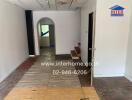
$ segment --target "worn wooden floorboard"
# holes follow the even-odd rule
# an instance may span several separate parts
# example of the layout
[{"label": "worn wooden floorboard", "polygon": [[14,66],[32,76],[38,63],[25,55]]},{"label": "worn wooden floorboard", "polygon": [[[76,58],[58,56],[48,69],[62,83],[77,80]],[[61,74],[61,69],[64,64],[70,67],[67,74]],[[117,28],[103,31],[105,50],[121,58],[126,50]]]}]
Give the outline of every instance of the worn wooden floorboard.
[{"label": "worn wooden floorboard", "polygon": [[82,98],[89,98],[89,100],[99,100],[99,98],[94,88],[92,87],[76,88],[55,88],[51,87],[53,88],[41,87],[35,87],[29,88],[25,87],[27,88],[15,88],[9,93],[5,99],[6,100],[80,100]]},{"label": "worn wooden floorboard", "polygon": [[[62,65],[54,66],[45,66],[47,65],[42,66],[41,63],[44,62],[49,62],[53,63],[58,62],[65,62],[63,63],[74,62],[70,59],[56,59],[52,49],[45,49],[41,56],[37,57],[36,63],[35,61],[34,64],[28,64],[26,63],[24,68],[22,67],[24,69],[26,69],[26,71],[24,70],[23,73],[17,82],[13,83],[15,84],[7,91],[10,91],[9,93],[4,100],[75,100],[79,100],[85,98],[89,98],[89,100],[99,100],[98,96],[94,88],[93,87],[89,87],[90,85],[90,73],[89,75],[85,75],[84,78],[75,74],[71,75],[66,74],[54,75],[53,72],[55,70],[70,70],[74,71],[76,68],[76,66],[60,66]],[[21,70],[14,74],[13,76],[17,77],[17,74],[22,72],[21,71]],[[6,96],[2,94],[3,95],[0,95],[3,98]],[[5,88],[2,88],[1,91],[5,90]],[[14,81],[14,77],[10,80]],[[10,84],[8,81],[6,82]],[[9,92],[6,92],[6,93],[7,94]],[[4,99],[0,99],[1,100],[3,100]],[[79,67],[78,65],[78,67],[77,70]],[[84,80],[79,80],[82,79]]]}]

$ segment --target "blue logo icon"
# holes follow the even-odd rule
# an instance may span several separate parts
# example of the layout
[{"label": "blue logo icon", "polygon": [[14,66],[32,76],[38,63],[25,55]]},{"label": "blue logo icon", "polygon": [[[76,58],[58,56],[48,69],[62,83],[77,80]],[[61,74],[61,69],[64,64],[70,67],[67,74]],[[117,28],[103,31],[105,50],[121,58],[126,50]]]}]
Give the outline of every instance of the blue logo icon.
[{"label": "blue logo icon", "polygon": [[124,10],[125,8],[118,5],[116,5],[110,8],[111,10],[111,16],[124,16]]}]

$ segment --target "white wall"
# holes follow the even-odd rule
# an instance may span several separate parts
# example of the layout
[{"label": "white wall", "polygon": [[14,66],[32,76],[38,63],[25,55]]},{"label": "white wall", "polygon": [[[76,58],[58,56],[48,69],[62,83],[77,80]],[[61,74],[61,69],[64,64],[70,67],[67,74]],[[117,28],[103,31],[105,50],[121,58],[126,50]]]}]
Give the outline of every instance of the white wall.
[{"label": "white wall", "polygon": [[[130,8],[129,1],[124,0],[120,1],[122,0],[97,0],[97,2],[96,4],[96,0],[89,0],[87,4],[82,8],[81,13],[82,18],[81,19],[82,23],[81,34],[81,40],[82,48],[81,46],[82,54],[82,59],[85,63],[87,61],[88,49],[87,51],[88,45],[88,24],[88,13],[96,10],[96,15],[95,42],[95,49],[96,47],[95,56],[95,62],[94,73],[94,77],[105,77],[120,76],[124,76],[125,72],[126,61],[127,49],[128,38],[129,28],[130,10]],[[119,5],[122,6],[126,8],[125,10],[124,17],[111,17],[111,11],[112,10],[108,9],[115,5]]]},{"label": "white wall", "polygon": [[26,28],[25,17],[24,10],[14,5],[8,3],[3,0],[0,0],[0,36],[0,55],[0,83],[3,80],[13,71],[28,57],[28,50],[27,43]]},{"label": "white wall", "polygon": [[[129,2],[125,0],[99,0],[98,2],[97,0],[96,26],[96,41],[95,46],[97,50],[96,49],[95,56],[95,66],[94,73],[95,77],[105,77],[120,76],[124,76],[125,72],[126,59],[127,49],[128,38],[129,28],[130,10]],[[124,7],[125,8],[124,15],[123,17],[111,17],[111,12],[109,8],[115,5],[119,5]]]},{"label": "white wall", "polygon": [[88,1],[84,6],[83,8],[82,6],[81,13],[81,57],[83,61],[83,62],[87,62],[88,61],[87,57],[88,59],[88,18],[89,20],[88,16],[89,18],[89,13],[97,11],[96,10],[96,0],[88,0]]},{"label": "white wall", "polygon": [[39,50],[38,37],[37,28],[37,24],[39,20],[45,17],[47,17],[53,20],[55,24],[55,36],[56,40],[55,38],[56,44],[56,54],[70,54],[70,50],[72,50],[76,44],[80,41],[80,32],[81,34],[80,29],[81,31],[80,26],[80,12],[78,11],[35,11],[33,12],[34,26],[35,43],[35,48],[36,48],[35,50],[37,55],[39,55]]},{"label": "white wall", "polygon": [[[127,54],[126,67],[125,75],[131,82],[132,80],[132,27],[131,29],[132,25],[132,7],[131,10],[131,14],[130,27],[129,37],[128,42],[128,47]],[[132,4],[132,3],[131,2],[131,4]]]}]

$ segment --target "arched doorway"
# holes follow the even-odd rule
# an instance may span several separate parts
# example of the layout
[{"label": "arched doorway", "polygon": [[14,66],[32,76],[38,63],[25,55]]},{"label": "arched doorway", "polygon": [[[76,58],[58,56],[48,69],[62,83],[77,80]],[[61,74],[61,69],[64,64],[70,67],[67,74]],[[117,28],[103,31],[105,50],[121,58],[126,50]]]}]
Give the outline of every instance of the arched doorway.
[{"label": "arched doorway", "polygon": [[48,18],[41,18],[43,19],[39,20],[37,27],[38,28],[39,38],[39,43],[40,51],[40,55],[43,55],[44,52],[51,51],[55,56],[55,46],[56,48],[55,43],[55,25],[52,19]]}]

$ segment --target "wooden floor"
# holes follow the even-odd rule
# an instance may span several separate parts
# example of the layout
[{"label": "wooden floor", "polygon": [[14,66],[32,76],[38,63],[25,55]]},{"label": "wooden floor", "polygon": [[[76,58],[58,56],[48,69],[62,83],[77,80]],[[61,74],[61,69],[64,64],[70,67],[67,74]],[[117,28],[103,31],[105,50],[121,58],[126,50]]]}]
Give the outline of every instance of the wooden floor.
[{"label": "wooden floor", "polygon": [[89,98],[85,100],[99,100],[99,98],[94,88],[92,87],[76,88],[55,88],[39,87],[34,88],[36,87],[32,88],[34,87],[30,88],[15,88],[6,96],[5,100],[79,100],[83,98]]},{"label": "wooden floor", "polygon": [[[48,49],[43,51],[41,56],[37,57],[36,62],[28,69],[17,83],[15,81],[14,87],[8,94],[4,99],[5,100],[99,100],[99,98],[94,87],[90,87],[90,85],[82,85],[80,79],[78,75],[71,74],[71,75],[66,74],[54,75],[53,72],[55,70],[72,70],[72,71],[76,70],[76,66],[60,66],[62,65],[54,66],[45,66],[47,65],[42,66],[41,63],[44,62],[49,62],[50,60],[50,63],[61,62],[63,61],[64,63],[71,62],[71,63],[74,62],[70,59],[64,59],[66,60],[59,59],[55,59],[54,53],[53,53],[52,49]],[[85,83],[89,84],[90,82],[88,76],[86,76],[84,77],[88,79],[88,81],[82,81]],[[20,72],[19,74],[21,73],[21,69],[19,72]],[[17,76],[17,74],[14,75]],[[3,100],[3,99],[0,99],[1,100]],[[88,99],[85,99],[86,98]]]}]

